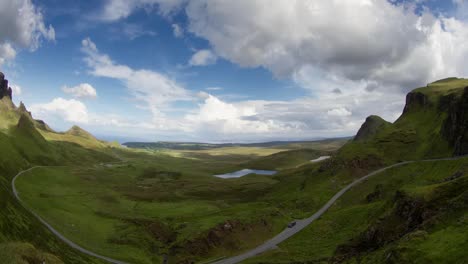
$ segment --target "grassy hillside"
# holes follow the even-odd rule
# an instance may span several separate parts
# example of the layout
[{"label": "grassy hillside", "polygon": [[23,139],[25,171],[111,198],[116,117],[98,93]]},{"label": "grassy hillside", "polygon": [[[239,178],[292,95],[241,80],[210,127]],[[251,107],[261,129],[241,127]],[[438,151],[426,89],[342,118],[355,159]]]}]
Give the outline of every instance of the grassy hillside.
[{"label": "grassy hillside", "polygon": [[97,139],[92,135],[88,132],[77,126],[73,126],[72,128],[67,131],[63,133],[59,133],[47,130],[40,130],[41,134],[49,141],[66,142],[74,143],[83,147],[90,149],[98,149],[107,148],[112,146],[110,143],[104,142]]},{"label": "grassy hillside", "polygon": [[[168,255],[170,263],[185,263],[210,260],[237,254],[255,246],[282,230],[292,220],[310,216],[338,191],[355,179],[373,170],[400,161],[466,154],[467,122],[468,80],[446,79],[409,93],[403,115],[393,124],[375,116],[368,117],[355,139],[348,142],[328,160],[313,164],[309,161],[336,149],[347,141],[297,142],[267,146],[204,146],[201,150],[113,149],[76,126],[64,134],[38,129],[36,122],[23,113],[18,116],[18,122],[0,135],[0,145],[10,155],[0,158],[0,170],[6,174],[0,178],[4,186],[5,199],[11,203],[9,209],[0,209],[1,221],[8,221],[0,227],[14,226],[17,233],[5,228],[0,230],[0,241],[16,255],[15,245],[26,248],[35,254],[50,252],[68,263],[76,263],[82,256],[61,248],[61,244],[46,244],[27,232],[21,225],[38,225],[14,201],[10,194],[9,181],[18,170],[39,164],[66,165],[62,167],[36,169],[18,178],[17,187],[26,203],[59,230],[78,244],[102,254],[135,263],[159,263]],[[445,258],[452,260],[465,257],[462,247],[467,245],[461,238],[466,237],[466,175],[468,159],[455,161],[421,162],[390,170],[352,189],[320,220],[282,244],[279,249],[247,262],[283,263],[300,262],[357,262],[380,263],[388,257],[396,264],[414,259],[420,263],[436,263]],[[274,176],[249,175],[238,179],[220,179],[212,176],[248,167],[260,169],[276,169],[280,172]],[[27,244],[10,244],[19,240],[34,245],[35,249]],[[115,162],[114,155],[123,158],[124,162]],[[7,218],[13,209],[17,218]],[[448,256],[452,247],[456,252]]]},{"label": "grassy hillside", "polygon": [[456,161],[445,161],[413,164],[393,169],[374,177],[350,190],[320,219],[295,236],[280,245],[278,249],[245,262],[248,263],[399,263],[461,263],[468,258],[468,253],[464,250],[467,246],[468,228],[468,158]]},{"label": "grassy hillside", "polygon": [[16,201],[12,194],[10,181],[17,172],[35,165],[80,164],[92,164],[96,162],[111,161],[115,159],[105,153],[83,149],[77,145],[64,142],[48,142],[39,132],[36,127],[36,123],[26,111],[15,107],[9,98],[4,97],[0,103],[0,120],[1,124],[0,139],[0,186],[0,252],[1,258],[0,263],[41,263],[45,261],[49,263],[102,263],[83,255],[70,248],[60,241],[32,216]]},{"label": "grassy hillside", "polygon": [[[361,129],[362,136],[358,133],[359,137],[344,146],[339,155],[343,159],[361,158],[370,157],[384,164],[394,163],[399,160],[414,160],[424,158],[446,157],[456,154],[465,154],[460,152],[455,153],[457,148],[455,140],[468,132],[465,126],[451,134],[452,126],[467,123],[466,117],[462,114],[468,111],[468,106],[459,104],[467,100],[468,96],[467,86],[468,80],[452,78],[435,82],[423,88],[418,88],[408,94],[405,108],[400,118],[394,124],[379,122],[383,125],[376,126],[371,134],[364,131],[369,127],[374,125],[370,124],[379,117],[368,118]],[[460,120],[451,120],[458,115]]]},{"label": "grassy hillside", "polygon": [[[466,251],[468,231],[467,219],[468,215],[468,158],[455,161],[421,162],[389,170],[357,186],[346,194],[319,220],[300,233],[280,245],[279,249],[250,260],[245,263],[442,263],[461,263],[468,258]],[[464,144],[468,131],[467,121],[468,115],[468,80],[452,78],[439,81],[417,89],[408,94],[405,108],[401,117],[393,125],[375,116],[369,117],[363,125],[356,138],[345,145],[331,160],[323,162],[319,169],[302,168],[291,173],[289,183],[280,185],[271,194],[273,198],[284,192],[284,200],[288,191],[297,197],[298,201],[317,201],[296,189],[293,179],[301,182],[304,189],[311,183],[323,187],[316,193],[318,197],[330,197],[329,192],[332,182],[340,188],[347,182],[377,168],[403,160],[415,160],[468,154]],[[310,176],[300,177],[300,171]]]}]

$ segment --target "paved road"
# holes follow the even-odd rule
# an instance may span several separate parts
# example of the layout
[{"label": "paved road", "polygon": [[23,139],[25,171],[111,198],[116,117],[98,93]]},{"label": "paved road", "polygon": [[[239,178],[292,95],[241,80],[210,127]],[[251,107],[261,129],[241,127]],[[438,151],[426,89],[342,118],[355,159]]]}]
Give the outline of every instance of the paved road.
[{"label": "paved road", "polygon": [[33,215],[44,225],[56,236],[61,240],[71,247],[85,254],[99,259],[104,260],[110,263],[119,264],[127,264],[129,263],[117,260],[104,256],[98,254],[84,248],[76,244],[65,237],[55,229],[37,214],[26,207],[20,198],[17,190],[15,186],[15,182],[17,178],[21,175],[37,168],[45,167],[47,166],[37,166],[20,172],[13,178],[12,183],[12,187],[13,193],[16,198],[23,206],[23,207]]},{"label": "paved road", "polygon": [[326,212],[340,197],[350,189],[356,185],[366,180],[371,177],[389,169],[401,166],[412,163],[419,162],[427,162],[436,161],[453,160],[460,159],[467,156],[460,156],[458,157],[445,158],[439,159],[435,159],[416,161],[407,161],[399,163],[380,169],[368,174],[365,176],[354,181],[346,186],[333,196],[324,206],[311,216],[308,218],[296,221],[296,225],[291,228],[287,228],[277,235],[263,244],[251,250],[240,255],[214,262],[211,264],[233,264],[238,263],[247,259],[255,256],[272,249],[276,248],[278,244],[289,238],[303,229],[316,220]]}]

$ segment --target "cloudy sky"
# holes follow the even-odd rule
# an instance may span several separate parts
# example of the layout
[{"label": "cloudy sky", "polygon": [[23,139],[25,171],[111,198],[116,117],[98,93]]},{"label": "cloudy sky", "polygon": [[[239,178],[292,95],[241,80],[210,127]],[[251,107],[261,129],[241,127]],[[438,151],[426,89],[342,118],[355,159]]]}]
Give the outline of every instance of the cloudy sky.
[{"label": "cloudy sky", "polygon": [[88,1],[56,0],[0,0],[0,67],[13,85],[15,102],[24,101],[36,118],[43,119],[57,130],[66,130],[74,123],[102,137],[121,139],[233,142],[306,139],[354,135],[367,115],[376,114],[392,122],[401,114],[406,92],[435,80],[451,76],[468,77],[468,0],[239,0],[104,0]]}]

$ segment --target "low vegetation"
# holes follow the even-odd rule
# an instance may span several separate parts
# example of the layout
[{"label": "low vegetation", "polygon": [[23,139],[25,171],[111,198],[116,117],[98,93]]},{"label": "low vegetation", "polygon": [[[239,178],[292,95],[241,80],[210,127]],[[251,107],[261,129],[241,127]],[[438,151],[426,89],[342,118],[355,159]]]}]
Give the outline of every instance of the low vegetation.
[{"label": "low vegetation", "polygon": [[[103,255],[133,263],[159,263],[166,259],[171,263],[204,262],[237,254],[252,248],[281,231],[290,221],[310,216],[343,187],[373,170],[404,160],[420,160],[466,154],[468,134],[467,79],[445,79],[409,93],[403,115],[393,124],[373,115],[366,120],[356,138],[305,142],[275,142],[241,145],[160,142],[152,144],[133,143],[126,148],[100,141],[77,126],[64,133],[53,132],[44,122],[33,119],[24,106],[18,108],[2,99],[1,112],[0,150],[8,155],[0,155],[0,253],[13,263],[35,263],[42,260],[48,263],[101,263],[67,247],[49,232],[14,199],[11,192],[11,179],[20,171],[36,165],[48,166],[30,171],[18,178],[16,185],[26,206],[37,213],[68,238],[86,248]],[[370,179],[345,194],[322,218],[282,244],[278,249],[248,261],[248,263],[284,263],[299,262],[322,263],[370,263],[393,262],[438,263],[442,259],[455,263],[460,259],[466,259],[467,213],[467,158],[458,160],[416,163],[392,169]],[[250,175],[235,179],[220,179],[212,176],[245,168],[278,170],[278,174],[271,176]],[[333,156],[328,160],[317,163],[309,162],[321,156]]]}]

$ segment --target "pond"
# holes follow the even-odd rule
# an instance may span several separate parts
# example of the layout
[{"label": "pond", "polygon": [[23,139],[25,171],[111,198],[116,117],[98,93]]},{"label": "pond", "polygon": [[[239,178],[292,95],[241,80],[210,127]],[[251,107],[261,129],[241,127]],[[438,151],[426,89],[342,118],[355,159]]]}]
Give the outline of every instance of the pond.
[{"label": "pond", "polygon": [[237,178],[242,177],[249,174],[266,175],[273,175],[277,173],[277,171],[263,170],[247,169],[243,169],[241,170],[229,173],[217,175],[213,175],[216,177],[226,179],[233,178]]},{"label": "pond", "polygon": [[320,156],[319,158],[309,161],[313,163],[322,161],[330,158],[330,156]]}]

